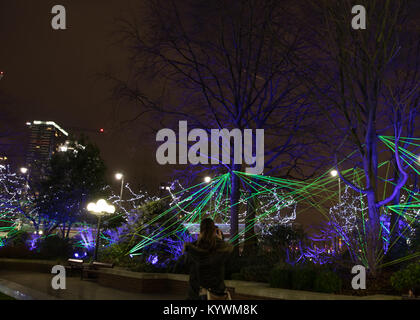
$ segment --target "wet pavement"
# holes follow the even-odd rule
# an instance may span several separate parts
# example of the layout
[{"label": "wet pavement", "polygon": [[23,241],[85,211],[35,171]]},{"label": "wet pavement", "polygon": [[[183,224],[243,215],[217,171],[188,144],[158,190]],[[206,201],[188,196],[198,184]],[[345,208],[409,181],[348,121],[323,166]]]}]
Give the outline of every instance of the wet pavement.
[{"label": "wet pavement", "polygon": [[101,286],[90,280],[80,280],[80,277],[66,277],[66,290],[54,290],[51,285],[51,281],[54,275],[50,274],[32,272],[16,271],[10,271],[0,270],[0,291],[8,295],[19,299],[26,300],[34,299],[39,300],[53,299],[74,300],[184,300],[185,296],[181,295],[167,294],[151,294],[127,292],[120,290]]}]

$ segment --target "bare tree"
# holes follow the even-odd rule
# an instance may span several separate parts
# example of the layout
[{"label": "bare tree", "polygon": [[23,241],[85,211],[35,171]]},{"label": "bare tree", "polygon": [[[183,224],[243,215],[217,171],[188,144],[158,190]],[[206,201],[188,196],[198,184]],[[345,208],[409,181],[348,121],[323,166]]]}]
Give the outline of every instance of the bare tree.
[{"label": "bare tree", "polygon": [[[317,63],[312,65],[311,74],[317,74],[316,79],[310,76],[308,72],[300,74],[317,87],[317,94],[322,98],[322,102],[333,107],[333,111],[326,115],[330,120],[332,127],[343,133],[341,141],[337,142],[336,153],[345,144],[353,146],[357,151],[357,165],[363,169],[365,181],[363,187],[345,179],[340,172],[340,179],[357,192],[366,196],[368,204],[367,247],[367,264],[372,275],[377,274],[378,256],[382,246],[380,235],[380,211],[395,198],[408,180],[408,174],[402,163],[398,148],[403,128],[407,122],[402,119],[418,108],[418,104],[411,100],[403,105],[395,101],[385,100],[383,95],[392,91],[389,86],[395,88],[395,79],[390,75],[396,60],[401,62],[400,49],[410,45],[403,37],[402,24],[407,16],[408,1],[398,0],[392,1],[362,0],[357,3],[367,8],[367,30],[353,30],[351,23],[353,1],[334,1],[324,0],[313,5],[314,16],[321,17],[319,33],[312,44],[316,50]],[[378,172],[381,156],[379,135],[386,133],[394,136],[395,147],[393,159],[397,170],[397,182],[385,197],[380,198],[381,183]],[[418,90],[418,83],[407,81],[405,92],[410,92],[411,98]],[[390,110],[393,117],[392,126],[387,126],[386,116]]]},{"label": "bare tree", "polygon": [[[293,18],[285,8],[286,2],[245,0],[241,1],[168,1],[150,0],[149,17],[145,24],[122,20],[123,37],[132,52],[133,79],[129,81],[117,81],[116,94],[118,98],[125,97],[138,102],[141,115],[153,113],[162,124],[172,127],[180,120],[188,120],[190,128],[212,129],[266,129],[265,164],[269,174],[279,173],[286,177],[308,178],[315,169],[303,170],[304,159],[310,154],[308,149],[315,146],[316,130],[314,124],[317,114],[313,105],[308,100],[302,84],[294,75],[302,46],[299,29],[290,22]],[[239,188],[241,183],[235,172],[243,169],[242,165],[235,165],[232,160],[210,169],[230,172],[231,226],[231,239],[238,235]],[[171,92],[163,99],[154,99],[140,89],[139,80],[147,74],[170,88]],[[250,224],[256,214],[251,209],[247,220]],[[245,238],[252,238],[254,228],[250,228]]]}]

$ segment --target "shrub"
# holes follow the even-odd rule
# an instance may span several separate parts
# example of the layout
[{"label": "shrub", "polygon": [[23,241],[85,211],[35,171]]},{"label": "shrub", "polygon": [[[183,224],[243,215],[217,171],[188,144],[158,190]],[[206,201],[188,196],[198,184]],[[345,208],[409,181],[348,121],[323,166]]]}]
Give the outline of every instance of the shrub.
[{"label": "shrub", "polygon": [[240,257],[232,255],[233,256],[230,256],[225,265],[225,279],[230,280],[228,279],[232,279],[232,275],[236,273],[240,273],[241,267],[245,265],[242,258]]},{"label": "shrub", "polygon": [[391,284],[393,288],[401,292],[409,291],[409,289],[414,290],[418,294],[420,287],[420,262],[418,261],[408,265],[407,267],[401,270],[394,273],[391,277]]},{"label": "shrub", "polygon": [[170,268],[166,267],[167,268],[163,267],[156,266],[146,263],[138,263],[130,268],[129,267],[130,271],[136,272],[153,273],[168,273],[170,270]]},{"label": "shrub", "polygon": [[232,279],[232,275],[236,273],[243,273],[243,276],[248,277],[249,281],[268,282],[269,278],[269,274],[274,265],[276,260],[273,255],[268,253],[269,254],[264,254],[244,256],[236,256],[232,255],[228,260],[225,265],[225,275],[226,279]]},{"label": "shrub", "polygon": [[125,244],[115,243],[105,248],[100,248],[100,249],[98,253],[98,257],[101,261],[109,263],[113,263],[117,265],[129,264],[130,263],[132,259],[127,254],[127,250]]},{"label": "shrub", "polygon": [[243,280],[247,281],[262,282],[269,282],[270,271],[270,267],[266,265],[253,265],[241,268],[240,274]]},{"label": "shrub", "polygon": [[292,270],[290,266],[282,265],[280,265],[273,268],[270,274],[270,278],[269,280],[270,286],[274,288],[278,288],[291,289],[292,285]]},{"label": "shrub", "polygon": [[72,256],[72,251],[73,247],[71,241],[72,240],[62,238],[58,236],[54,235],[48,237],[41,241],[39,249],[41,250],[39,254],[41,258],[50,259],[61,258],[66,259]]},{"label": "shrub", "polygon": [[310,265],[298,266],[293,267],[289,265],[281,264],[272,269],[270,276],[270,286],[276,288],[280,288],[298,290],[314,291],[326,293],[333,293],[340,292],[342,284],[341,278],[335,273],[324,267]]},{"label": "shrub", "polygon": [[303,266],[301,267],[295,267],[292,274],[292,289],[297,290],[313,290],[314,286],[314,282],[316,277],[316,270],[311,266]]},{"label": "shrub", "polygon": [[231,279],[234,280],[245,281],[245,280],[242,275],[241,273],[234,273],[231,275]]},{"label": "shrub", "polygon": [[29,250],[25,244],[18,244],[20,245],[13,246],[9,246],[1,247],[0,250],[0,258],[6,258],[25,259],[31,259],[35,258],[35,252]]},{"label": "shrub", "polygon": [[341,291],[342,282],[340,277],[334,272],[327,270],[320,270],[316,275],[316,277],[314,283],[314,291],[326,293],[337,293]]},{"label": "shrub", "polygon": [[24,246],[30,237],[32,235],[29,233],[21,230],[17,230],[19,231],[14,232],[10,238],[6,241],[7,246],[17,247]]}]

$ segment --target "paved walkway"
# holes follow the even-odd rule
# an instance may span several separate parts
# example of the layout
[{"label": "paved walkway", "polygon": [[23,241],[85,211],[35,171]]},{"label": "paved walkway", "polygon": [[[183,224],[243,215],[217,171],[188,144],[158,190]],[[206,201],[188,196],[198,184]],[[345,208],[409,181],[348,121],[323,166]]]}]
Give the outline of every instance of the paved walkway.
[{"label": "paved walkway", "polygon": [[184,296],[169,294],[148,294],[127,292],[111,288],[101,286],[94,282],[89,280],[85,280],[81,281],[79,277],[67,277],[66,282],[67,290],[53,290],[51,286],[51,280],[53,275],[42,273],[0,270],[0,291],[12,297],[24,300],[28,300],[32,299],[39,300],[53,299],[74,300],[185,300]]}]

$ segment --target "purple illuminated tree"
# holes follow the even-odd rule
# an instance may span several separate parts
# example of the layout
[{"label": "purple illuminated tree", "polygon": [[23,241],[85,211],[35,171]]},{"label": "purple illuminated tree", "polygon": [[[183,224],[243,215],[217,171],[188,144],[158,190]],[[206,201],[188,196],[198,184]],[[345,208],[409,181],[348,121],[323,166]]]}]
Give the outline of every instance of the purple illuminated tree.
[{"label": "purple illuminated tree", "polygon": [[[403,33],[403,26],[413,26],[412,6],[414,2],[398,0],[392,1],[359,1],[358,4],[365,6],[367,13],[367,30],[353,30],[351,22],[352,1],[327,1],[313,2],[311,28],[314,23],[320,27],[313,31],[313,44],[314,50],[308,70],[300,74],[301,78],[306,78],[311,85],[316,84],[316,96],[321,108],[326,105],[333,107],[325,115],[330,121],[331,126],[341,133],[342,138],[336,144],[336,159],[342,146],[354,147],[357,152],[351,159],[353,167],[362,168],[364,175],[364,186],[349,181],[340,174],[340,179],[357,192],[365,196],[368,206],[367,241],[367,265],[372,275],[378,272],[378,256],[383,246],[380,235],[381,229],[380,220],[381,210],[397,198],[408,179],[409,175],[401,160],[399,148],[403,130],[413,120],[413,112],[419,108],[418,97],[419,88],[417,75],[410,74],[409,70],[405,69],[402,75],[404,79],[403,85],[392,73],[404,63],[404,53],[414,47],[408,36],[409,31]],[[380,163],[384,156],[379,138],[380,135],[393,136],[395,145],[393,156],[396,182],[391,191],[381,197]],[[388,126],[387,116],[391,116],[391,126]],[[418,33],[414,45],[418,46]]]},{"label": "purple illuminated tree", "polygon": [[[123,20],[121,28],[124,42],[131,49],[133,77],[127,81],[113,80],[117,82],[115,93],[118,98],[124,97],[137,102],[140,109],[139,116],[147,114],[164,127],[176,128],[179,120],[187,120],[190,129],[199,128],[207,130],[213,129],[265,129],[265,156],[266,174],[279,174],[285,177],[308,178],[318,166],[316,160],[321,156],[312,156],[312,162],[305,162],[318,137],[317,110],[308,100],[302,83],[294,76],[303,47],[298,26],[293,24],[294,19],[284,4],[269,0],[259,1],[252,0],[242,1],[164,1],[154,0],[149,2],[148,19],[140,23],[134,20]],[[231,239],[238,235],[238,204],[241,181],[233,171],[244,171],[244,165],[234,165],[232,157],[229,163],[217,165],[196,165],[190,172],[195,176],[204,170],[221,173],[230,172]],[[159,92],[165,92],[159,98],[145,93],[143,78],[147,75],[159,82]],[[256,216],[254,210],[248,210],[247,224]],[[251,227],[245,237],[252,240],[254,231]],[[304,169],[304,165],[313,166],[309,171]],[[312,155],[321,154],[313,151]]]}]

